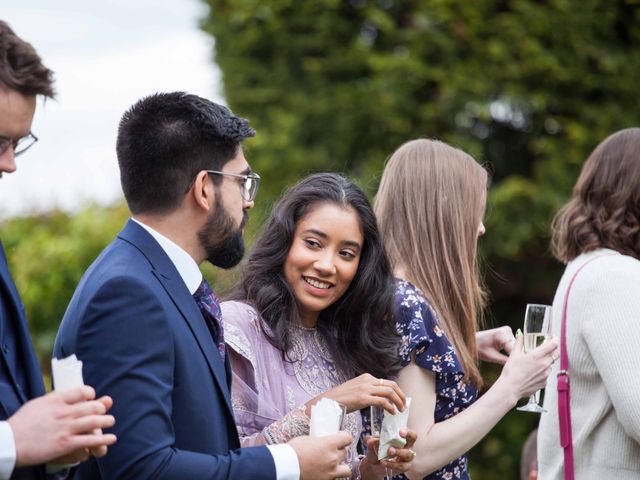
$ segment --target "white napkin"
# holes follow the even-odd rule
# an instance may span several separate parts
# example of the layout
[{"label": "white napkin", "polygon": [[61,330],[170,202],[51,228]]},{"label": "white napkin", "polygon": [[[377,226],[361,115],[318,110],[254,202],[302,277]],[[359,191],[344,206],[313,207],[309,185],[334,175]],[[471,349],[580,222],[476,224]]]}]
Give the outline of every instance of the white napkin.
[{"label": "white napkin", "polygon": [[340,429],[345,411],[344,407],[332,399],[323,397],[316,404],[311,407],[310,430],[309,436],[314,437],[320,437],[337,433]]},{"label": "white napkin", "polygon": [[388,455],[388,451],[389,447],[402,448],[406,443],[406,439],[402,438],[399,433],[401,429],[406,429],[407,425],[411,401],[411,397],[406,397],[406,407],[404,411],[396,413],[395,415],[391,414],[385,410],[380,431],[380,441],[378,451],[378,460],[385,459]]},{"label": "white napkin", "polygon": [[59,360],[55,358],[52,359],[52,374],[54,389],[59,392],[65,390],[82,386],[84,385],[82,373],[82,361],[78,360],[75,354],[73,354],[65,358]]}]

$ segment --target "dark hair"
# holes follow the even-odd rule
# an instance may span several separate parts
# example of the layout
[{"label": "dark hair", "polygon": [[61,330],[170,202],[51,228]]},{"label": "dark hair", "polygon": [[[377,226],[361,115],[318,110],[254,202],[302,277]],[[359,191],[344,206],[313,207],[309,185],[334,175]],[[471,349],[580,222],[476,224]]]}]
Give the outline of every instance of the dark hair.
[{"label": "dark hair", "polygon": [[[207,169],[221,170],[225,164],[235,156],[242,141],[255,135],[255,131],[249,126],[248,121],[235,115],[227,108],[200,97],[182,92],[158,93],[141,99],[124,114],[120,122],[116,147],[123,192],[132,213],[164,213],[177,208],[199,171]],[[214,182],[221,182],[220,178],[214,178]]]},{"label": "dark hair", "polygon": [[16,91],[22,95],[27,96],[41,95],[52,98],[56,95],[53,86],[53,72],[43,65],[40,57],[32,46],[16,35],[6,22],[0,20],[0,88]]},{"label": "dark hair", "polygon": [[291,346],[288,325],[300,323],[300,315],[294,294],[284,275],[284,265],[292,243],[297,223],[317,205],[326,202],[354,209],[359,218],[364,238],[359,265],[354,279],[342,297],[329,307],[320,313],[316,327],[325,340],[339,368],[349,377],[368,372],[377,377],[390,377],[399,371],[399,340],[393,315],[394,284],[390,266],[385,253],[373,210],[364,192],[339,174],[323,173],[308,176],[286,192],[276,204],[256,241],[244,267],[241,281],[232,297],[252,304],[263,318],[270,331],[264,331],[271,344],[282,351],[285,359]]},{"label": "dark hair", "polygon": [[640,128],[629,128],[612,134],[599,144],[588,158],[574,187],[570,201],[559,211],[552,223],[552,247],[555,257],[566,264],[579,255],[600,248],[609,248],[640,260]]}]

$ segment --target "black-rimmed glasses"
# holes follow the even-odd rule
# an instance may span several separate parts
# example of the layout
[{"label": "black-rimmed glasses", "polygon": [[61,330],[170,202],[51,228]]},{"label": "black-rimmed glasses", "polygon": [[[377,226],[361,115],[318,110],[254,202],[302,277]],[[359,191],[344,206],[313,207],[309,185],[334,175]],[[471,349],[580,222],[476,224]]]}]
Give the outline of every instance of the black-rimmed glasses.
[{"label": "black-rimmed glasses", "polygon": [[260,176],[254,172],[247,174],[239,174],[228,172],[217,171],[211,170],[205,170],[210,174],[214,174],[233,177],[237,178],[242,179],[241,184],[241,193],[244,200],[248,202],[255,199],[258,188],[260,181]]},{"label": "black-rimmed glasses", "polygon": [[18,139],[13,139],[0,136],[0,155],[4,154],[9,148],[11,146],[13,147],[14,155],[16,157],[20,155],[30,148],[39,139],[32,133],[30,133]]}]

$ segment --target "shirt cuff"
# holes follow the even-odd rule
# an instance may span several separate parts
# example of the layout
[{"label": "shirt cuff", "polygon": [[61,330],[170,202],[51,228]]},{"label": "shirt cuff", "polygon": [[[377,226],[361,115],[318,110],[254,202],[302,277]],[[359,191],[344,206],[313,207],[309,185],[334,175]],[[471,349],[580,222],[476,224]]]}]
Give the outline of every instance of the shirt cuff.
[{"label": "shirt cuff", "polygon": [[275,445],[267,445],[275,463],[277,480],[300,480],[300,469],[297,456],[294,450],[290,445],[284,444],[277,444]]},{"label": "shirt cuff", "polygon": [[5,480],[9,479],[15,467],[16,459],[16,449],[14,436],[11,428],[7,421],[0,421],[0,480]]}]

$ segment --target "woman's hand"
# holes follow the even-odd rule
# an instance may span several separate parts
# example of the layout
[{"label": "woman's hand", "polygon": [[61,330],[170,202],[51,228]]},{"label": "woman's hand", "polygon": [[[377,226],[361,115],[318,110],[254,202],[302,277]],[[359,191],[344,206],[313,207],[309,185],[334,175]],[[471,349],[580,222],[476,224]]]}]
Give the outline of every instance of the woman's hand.
[{"label": "woman's hand", "polygon": [[417,434],[412,430],[400,430],[400,436],[406,439],[407,442],[403,448],[390,447],[388,451],[388,457],[380,461],[377,460],[377,455],[379,444],[379,438],[368,436],[364,439],[367,447],[367,454],[360,464],[360,472],[362,479],[367,480],[371,478],[384,478],[387,469],[393,471],[393,474],[405,473],[409,470],[416,455],[413,449],[415,443],[417,439]]},{"label": "woman's hand", "polygon": [[306,412],[310,417],[310,407],[324,397],[332,399],[346,406],[348,413],[373,405],[383,408],[393,414],[397,413],[397,411],[403,411],[406,405],[406,398],[404,394],[397,384],[393,381],[374,377],[369,374],[362,374],[319,395],[306,403],[307,407]]},{"label": "woman's hand", "polygon": [[511,329],[509,326],[502,326],[502,327],[476,332],[476,344],[479,358],[484,361],[504,365],[509,357],[501,352],[503,351],[510,355],[515,343],[515,338]]},{"label": "woman's hand", "polygon": [[524,335],[521,335],[516,338],[516,342],[499,378],[496,383],[502,383],[508,390],[512,394],[516,396],[515,401],[523,397],[528,396],[545,387],[547,378],[550,372],[552,363],[559,357],[558,341],[557,338],[553,338],[528,353],[524,353],[523,346]]},{"label": "woman's hand", "polygon": [[400,436],[406,439],[407,442],[403,448],[398,448],[390,447],[388,451],[388,458],[381,461],[382,465],[386,468],[392,470],[395,474],[407,472],[410,468],[412,463],[416,456],[416,452],[412,449],[417,439],[417,433],[412,430],[408,429],[400,431]]}]

